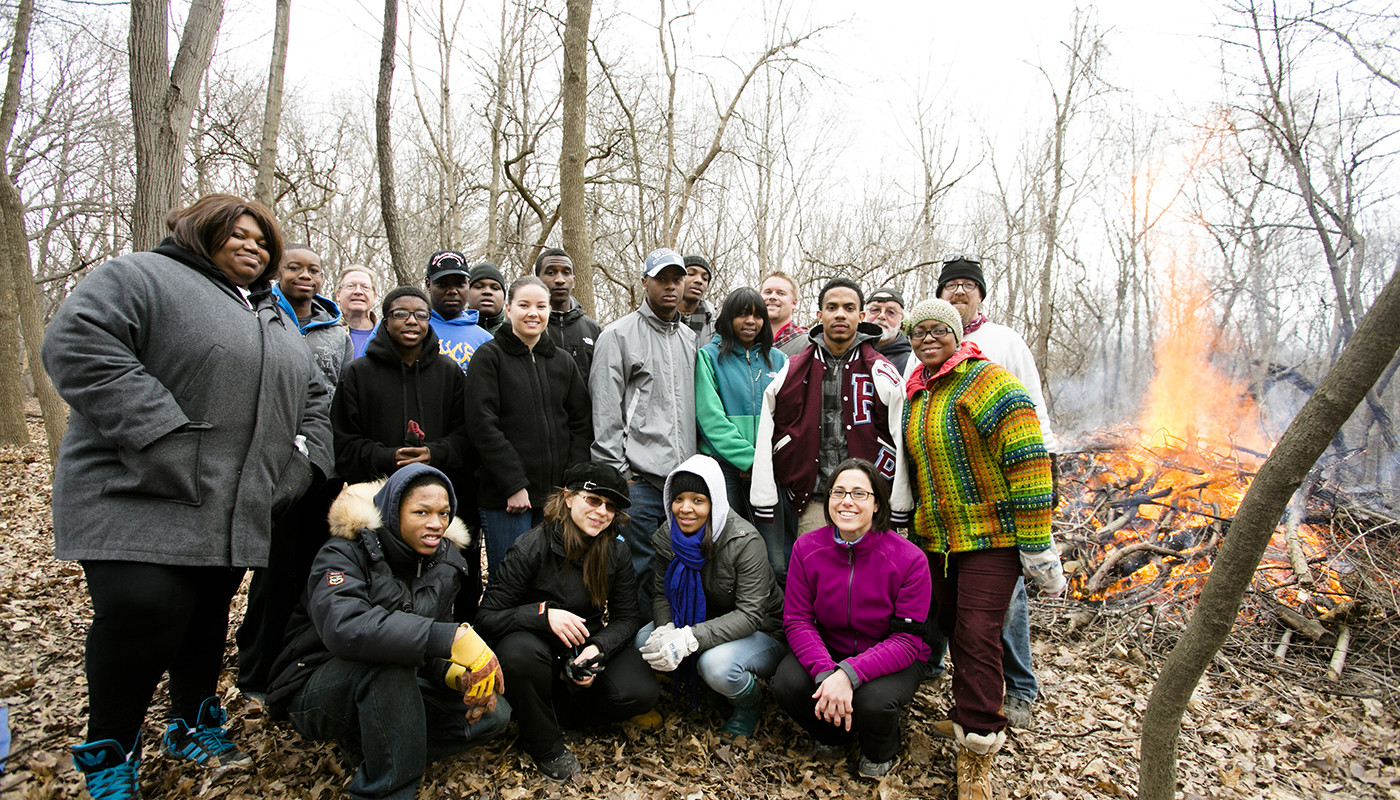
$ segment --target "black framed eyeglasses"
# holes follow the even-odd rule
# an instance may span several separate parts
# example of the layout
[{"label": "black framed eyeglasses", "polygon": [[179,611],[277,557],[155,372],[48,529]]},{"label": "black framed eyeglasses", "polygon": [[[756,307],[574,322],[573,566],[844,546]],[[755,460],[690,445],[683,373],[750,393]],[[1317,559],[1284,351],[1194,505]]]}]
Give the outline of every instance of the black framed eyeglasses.
[{"label": "black framed eyeglasses", "polygon": [[938,327],[925,329],[917,328],[910,331],[909,338],[912,342],[916,342],[932,338],[944,338],[954,333],[953,329],[945,327]]},{"label": "black framed eyeglasses", "polygon": [[843,500],[848,497],[856,502],[862,502],[869,499],[874,496],[873,492],[863,489],[846,490],[838,488],[829,491],[829,498],[839,501]]},{"label": "black framed eyeglasses", "polygon": [[429,311],[425,310],[394,309],[387,313],[390,318],[400,322],[405,321],[412,317],[420,322],[425,322],[429,321],[431,315]]}]

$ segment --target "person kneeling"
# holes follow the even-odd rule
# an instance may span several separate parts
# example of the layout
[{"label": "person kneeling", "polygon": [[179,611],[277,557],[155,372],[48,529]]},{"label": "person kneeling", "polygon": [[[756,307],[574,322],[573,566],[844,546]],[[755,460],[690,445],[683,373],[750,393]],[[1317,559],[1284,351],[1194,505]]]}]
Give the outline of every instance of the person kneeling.
[{"label": "person kneeling", "polygon": [[657,568],[653,596],[653,621],[638,634],[637,644],[645,660],[657,671],[680,670],[677,689],[693,685],[697,673],[707,686],[730,701],[734,713],[720,730],[735,736],[751,736],[757,726],[763,698],[757,679],[771,677],[787,650],[781,639],[782,596],[767,557],[766,545],[754,527],[729,508],[724,477],[719,464],[711,457],[696,454],[668,475],[663,494],[667,502],[667,521],[653,535]]},{"label": "person kneeling", "polygon": [[854,457],[836,465],[829,480],[825,512],[828,526],[802,535],[794,547],[786,583],[784,630],[792,651],[780,664],[773,680],[773,692],[779,705],[825,749],[837,748],[856,735],[860,746],[859,775],[881,779],[894,768],[900,744],[900,714],[914,697],[929,650],[923,636],[931,590],[930,570],[921,551],[890,528],[890,488],[871,463]]},{"label": "person kneeling", "polygon": [[630,499],[627,481],[613,466],[586,462],[569,467],[563,475],[565,488],[552,494],[545,503],[543,524],[525,533],[512,544],[492,576],[476,616],[483,633],[495,644],[505,670],[511,677],[507,695],[515,711],[521,745],[548,778],[567,782],[582,774],[578,759],[565,746],[560,722],[576,727],[623,720],[649,711],[657,702],[660,687],[632,642],[640,623],[635,578],[628,546],[618,535]]},{"label": "person kneeling", "polygon": [[384,481],[351,485],[339,495],[330,510],[332,539],[318,552],[303,602],[290,624],[287,645],[273,670],[268,702],[275,716],[287,712],[297,732],[310,739],[334,739],[363,760],[347,791],[353,798],[413,798],[428,762],[460,753],[504,730],[510,719],[510,706],[502,697],[505,681],[495,655],[471,626],[452,622],[453,602],[470,573],[458,547],[467,544],[467,528],[454,516],[457,506],[451,483],[442,472],[422,464],[409,464]]}]

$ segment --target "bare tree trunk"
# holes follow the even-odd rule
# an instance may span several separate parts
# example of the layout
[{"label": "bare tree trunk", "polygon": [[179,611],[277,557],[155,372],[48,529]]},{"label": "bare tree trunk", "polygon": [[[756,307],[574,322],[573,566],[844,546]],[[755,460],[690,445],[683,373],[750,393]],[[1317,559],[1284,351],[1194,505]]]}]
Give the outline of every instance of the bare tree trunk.
[{"label": "bare tree trunk", "polygon": [[504,136],[505,97],[510,60],[506,55],[513,48],[507,35],[506,2],[502,0],[499,51],[496,76],[493,88],[491,122],[491,173],[488,206],[488,218],[487,259],[499,265],[504,262],[504,250],[501,233],[501,199],[504,193],[502,168]]},{"label": "bare tree trunk", "polygon": [[212,58],[215,39],[222,20],[224,0],[193,0],[173,67],[169,64],[167,41],[168,0],[131,0],[131,22],[128,40],[131,93],[137,172],[132,220],[132,249],[143,250],[153,247],[164,237],[164,216],[179,203],[185,150],[200,82]]},{"label": "bare tree trunk", "polygon": [[380,202],[386,237],[389,246],[392,268],[399,286],[415,284],[402,233],[395,194],[393,156],[390,129],[392,79],[395,66],[397,27],[397,0],[385,0],[378,89],[375,106],[376,149],[380,186]]},{"label": "bare tree trunk", "polygon": [[567,0],[567,17],[563,38],[562,119],[562,139],[560,159],[560,215],[564,248],[573,259],[576,278],[574,295],[589,316],[594,314],[593,270],[590,235],[587,223],[585,172],[587,157],[586,123],[588,84],[587,70],[588,54],[588,37],[592,0]]},{"label": "bare tree trunk", "polygon": [[[28,443],[28,431],[23,409],[24,393],[21,380],[14,271],[10,266],[20,249],[24,251],[27,265],[27,237],[23,231],[22,209],[17,192],[11,180],[8,165],[8,152],[18,114],[20,86],[28,53],[28,39],[33,17],[33,0],[20,0],[11,45],[5,90],[0,109],[0,164],[0,219],[3,223],[4,247],[0,249],[0,324],[0,445],[22,445]],[[21,215],[19,229],[15,230],[14,215],[17,211]]]},{"label": "bare tree trunk", "polygon": [[278,134],[280,123],[289,27],[290,0],[276,0],[274,35],[262,131],[257,175],[254,192],[255,199],[273,209],[275,201],[275,173]]},{"label": "bare tree trunk", "polygon": [[1187,628],[1163,666],[1142,721],[1139,797],[1143,800],[1172,800],[1176,793],[1176,750],[1182,716],[1188,701],[1203,672],[1228,636],[1261,558],[1293,493],[1400,349],[1400,262],[1370,311],[1356,327],[1353,336],[1260,469],[1241,504],[1203,590],[1197,608]]}]

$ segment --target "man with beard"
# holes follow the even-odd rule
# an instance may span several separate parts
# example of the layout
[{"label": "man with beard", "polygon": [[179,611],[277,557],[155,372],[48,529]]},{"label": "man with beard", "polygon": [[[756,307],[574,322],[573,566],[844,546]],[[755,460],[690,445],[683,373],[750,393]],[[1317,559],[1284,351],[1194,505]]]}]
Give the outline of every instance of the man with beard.
[{"label": "man with beard", "polygon": [[901,332],[904,316],[904,302],[901,294],[891,287],[884,287],[873,292],[867,302],[865,313],[865,321],[879,326],[883,330],[875,349],[894,364],[901,374],[905,373],[911,350],[909,339]]}]

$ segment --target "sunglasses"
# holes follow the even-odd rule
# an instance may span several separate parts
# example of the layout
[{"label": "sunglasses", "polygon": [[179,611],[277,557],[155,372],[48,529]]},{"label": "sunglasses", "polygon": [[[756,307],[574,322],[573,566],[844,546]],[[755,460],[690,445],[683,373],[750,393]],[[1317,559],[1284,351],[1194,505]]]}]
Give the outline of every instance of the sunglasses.
[{"label": "sunglasses", "polygon": [[607,511],[614,514],[618,513],[619,509],[615,503],[600,496],[583,491],[579,491],[578,495],[589,508],[605,507]]}]

